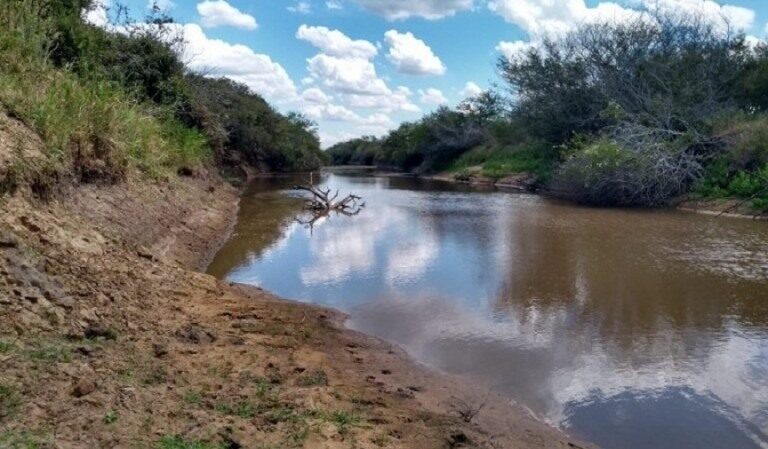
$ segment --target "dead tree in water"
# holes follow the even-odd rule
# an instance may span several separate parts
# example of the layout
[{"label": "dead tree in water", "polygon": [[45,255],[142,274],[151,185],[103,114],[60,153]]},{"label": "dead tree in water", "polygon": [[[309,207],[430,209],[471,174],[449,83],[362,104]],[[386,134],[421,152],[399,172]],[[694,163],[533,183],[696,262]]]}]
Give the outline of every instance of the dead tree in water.
[{"label": "dead tree in water", "polygon": [[323,190],[313,185],[297,185],[294,189],[308,192],[312,194],[312,199],[308,200],[307,209],[316,212],[326,212],[335,211],[349,215],[356,215],[365,205],[365,203],[358,203],[362,198],[358,196],[351,194],[338,201],[335,200],[340,196],[338,190],[331,196],[331,189]]},{"label": "dead tree in water", "polygon": [[309,220],[296,219],[300,224],[307,225],[312,229],[315,222],[333,212],[347,216],[351,216],[358,215],[365,206],[365,202],[361,202],[362,198],[354,194],[350,194],[337,201],[339,197],[339,191],[337,190],[332,194],[332,189],[321,189],[317,187],[311,182],[307,185],[298,185],[293,188],[296,190],[308,192],[313,196],[307,202],[306,209],[311,212],[311,216]]}]

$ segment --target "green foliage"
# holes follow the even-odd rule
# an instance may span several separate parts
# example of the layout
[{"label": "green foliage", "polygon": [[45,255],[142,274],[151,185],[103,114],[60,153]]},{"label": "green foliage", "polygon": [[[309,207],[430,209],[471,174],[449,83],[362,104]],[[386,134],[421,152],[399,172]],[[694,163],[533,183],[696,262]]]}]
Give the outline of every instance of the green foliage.
[{"label": "green foliage", "polygon": [[162,438],[158,444],[156,449],[223,449],[223,445],[196,440],[188,440],[179,435],[173,436],[168,435]]},{"label": "green foliage", "polygon": [[701,196],[713,198],[741,198],[749,201],[754,209],[760,211],[768,210],[768,116],[750,116],[738,115],[718,124],[718,131],[726,142],[726,150],[708,165],[706,172],[695,188],[695,192]]},{"label": "green foliage", "polygon": [[109,410],[105,415],[103,419],[103,422],[108,425],[117,422],[119,418],[119,414],[115,411],[113,410]]},{"label": "green foliage", "polygon": [[0,383],[0,421],[6,418],[13,417],[17,412],[21,404],[21,399],[15,387],[6,384]]},{"label": "green foliage", "polygon": [[484,126],[491,113],[484,108],[463,104],[464,109],[453,110],[443,107],[416,122],[403,124],[383,138],[366,137],[338,144],[327,150],[333,164],[340,165],[348,164],[363,165],[373,164],[418,172],[432,172],[446,168],[459,155],[484,141],[487,136]]},{"label": "green foliage", "polygon": [[365,136],[365,137],[354,139],[339,143],[326,150],[332,165],[373,165],[376,160],[377,155],[381,150],[381,144],[380,140],[372,136]]},{"label": "green foliage", "polygon": [[[213,149],[219,162],[247,163],[265,170],[303,170],[316,168],[325,161],[313,124],[300,116],[279,114],[256,94],[244,87],[224,80],[210,80],[188,73],[177,53],[184,41],[179,28],[171,19],[156,10],[142,23],[132,22],[118,5],[115,17],[122,32],[110,32],[84,23],[81,12],[93,6],[92,0],[8,0],[0,3],[0,105],[39,133],[45,144],[47,161],[40,167],[24,167],[32,173],[15,173],[1,182],[0,189],[4,192],[13,190],[19,182],[36,178],[47,187],[70,175],[80,182],[118,182],[134,170],[162,179],[178,172],[189,173],[210,160]],[[218,96],[229,103],[222,106]]]},{"label": "green foliage", "polygon": [[328,375],[322,370],[318,369],[310,372],[300,377],[297,381],[298,385],[303,387],[322,386],[328,386]]},{"label": "green foliage", "polygon": [[53,440],[50,435],[37,431],[14,431],[10,430],[8,431],[0,432],[0,447],[4,449],[42,449],[51,447]]},{"label": "green foliage", "polygon": [[208,156],[207,144],[200,133],[182,126],[171,112],[141,103],[114,82],[97,78],[85,78],[66,68],[56,68],[44,50],[53,43],[46,38],[58,24],[55,20],[25,15],[23,10],[18,10],[11,29],[0,28],[0,47],[2,51],[0,71],[0,101],[11,113],[25,122],[38,132],[46,145],[47,156],[54,173],[72,174],[81,182],[115,182],[123,179],[132,167],[154,176],[176,171],[182,166],[193,166],[202,163]]},{"label": "green foliage", "polygon": [[39,343],[33,348],[25,352],[30,359],[38,362],[53,363],[67,363],[71,362],[73,358],[73,354],[70,347],[62,342],[53,341]]},{"label": "green foliage", "polygon": [[185,393],[183,397],[183,401],[187,404],[192,405],[198,405],[202,403],[203,397],[201,393],[196,391],[190,391]]},{"label": "green foliage", "polygon": [[227,79],[214,79],[197,76],[190,76],[191,91],[199,106],[206,111],[207,116],[203,119],[205,132],[218,151],[219,160],[224,163],[236,164],[244,162],[255,167],[284,171],[303,171],[316,169],[325,162],[326,155],[321,151],[313,124],[298,114],[283,115],[275,111],[263,98],[249,90],[246,86]]},{"label": "green foliage", "polygon": [[758,46],[747,60],[744,70],[738,78],[736,83],[737,91],[737,98],[744,109],[754,109],[763,112],[768,112],[768,44],[762,42]]},{"label": "green foliage", "polygon": [[557,149],[551,145],[541,141],[534,141],[501,147],[490,145],[477,147],[461,155],[452,165],[450,170],[454,172],[468,171],[470,167],[481,166],[483,176],[497,179],[511,174],[527,172],[534,175],[541,181],[546,181],[551,174],[558,157]]},{"label": "green foliage", "polygon": [[11,342],[4,340],[0,340],[0,354],[5,354],[10,352],[14,350],[15,348],[15,344]]}]

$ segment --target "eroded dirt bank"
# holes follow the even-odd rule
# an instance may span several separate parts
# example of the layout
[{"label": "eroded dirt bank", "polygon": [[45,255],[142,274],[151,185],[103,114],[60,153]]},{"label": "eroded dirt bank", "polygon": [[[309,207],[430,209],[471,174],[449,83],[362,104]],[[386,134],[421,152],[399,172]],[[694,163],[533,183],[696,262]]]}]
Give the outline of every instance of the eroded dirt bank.
[{"label": "eroded dirt bank", "polygon": [[[255,288],[228,284],[192,270],[202,266],[226,233],[237,208],[237,192],[215,177],[174,180],[160,185],[135,181],[111,187],[76,187],[46,202],[32,199],[24,189],[1,200],[0,232],[0,448],[290,448],[448,448],[452,447],[547,448],[583,447],[471,382],[433,373],[409,361],[400,350],[378,340],[342,328],[343,316],[333,311],[282,300]],[[458,414],[487,400],[487,404],[469,424]]]}]

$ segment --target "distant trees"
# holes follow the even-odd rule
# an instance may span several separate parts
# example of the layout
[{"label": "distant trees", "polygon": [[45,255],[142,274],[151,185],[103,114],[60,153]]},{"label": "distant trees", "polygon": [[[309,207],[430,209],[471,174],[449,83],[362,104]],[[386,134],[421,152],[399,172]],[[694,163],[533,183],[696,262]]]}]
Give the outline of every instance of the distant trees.
[{"label": "distant trees", "polygon": [[[534,170],[550,191],[585,203],[613,205],[661,205],[692,189],[720,195],[759,196],[763,190],[768,205],[768,184],[762,189],[762,173],[768,173],[768,160],[762,151],[744,149],[745,145],[761,147],[767,123],[762,114],[768,113],[768,45],[750,46],[743,35],[731,32],[726,24],[716,24],[701,17],[650,13],[624,23],[587,23],[560,37],[547,39],[511,59],[501,58],[497,66],[510,94],[505,98],[497,92],[487,92],[466,101],[453,110],[443,108],[366,145],[358,145],[356,152],[374,153],[374,161],[420,172],[448,168],[467,171],[481,166],[484,174],[496,177],[521,168]],[[732,150],[740,147],[738,159]],[[336,148],[350,150],[343,143]]]},{"label": "distant trees", "polygon": [[329,149],[328,153],[334,163],[372,163],[420,172],[427,172],[443,168],[452,160],[465,151],[481,143],[486,139],[488,131],[485,125],[488,118],[482,114],[488,112],[454,110],[444,107],[440,108],[416,122],[403,124],[383,139],[368,137],[338,144]]}]

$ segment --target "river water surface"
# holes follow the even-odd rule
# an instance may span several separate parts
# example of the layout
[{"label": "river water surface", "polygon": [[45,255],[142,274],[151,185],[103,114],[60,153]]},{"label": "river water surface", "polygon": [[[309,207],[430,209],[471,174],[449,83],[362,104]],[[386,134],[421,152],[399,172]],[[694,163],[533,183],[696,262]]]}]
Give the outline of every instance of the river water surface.
[{"label": "river water surface", "polygon": [[300,195],[287,189],[298,181],[287,177],[258,179],[244,195],[235,233],[214,260],[208,271],[223,279],[260,286],[284,297],[338,308],[350,314],[349,326],[400,344],[417,360],[446,372],[480,377],[495,389],[575,436],[594,442],[606,449],[768,448],[768,223],[696,215],[673,211],[606,210],[573,206],[530,195],[475,190],[434,181],[354,175],[325,174],[322,184],[363,196],[368,208],[355,217],[333,216],[317,223],[311,231],[293,220],[303,210]]}]

